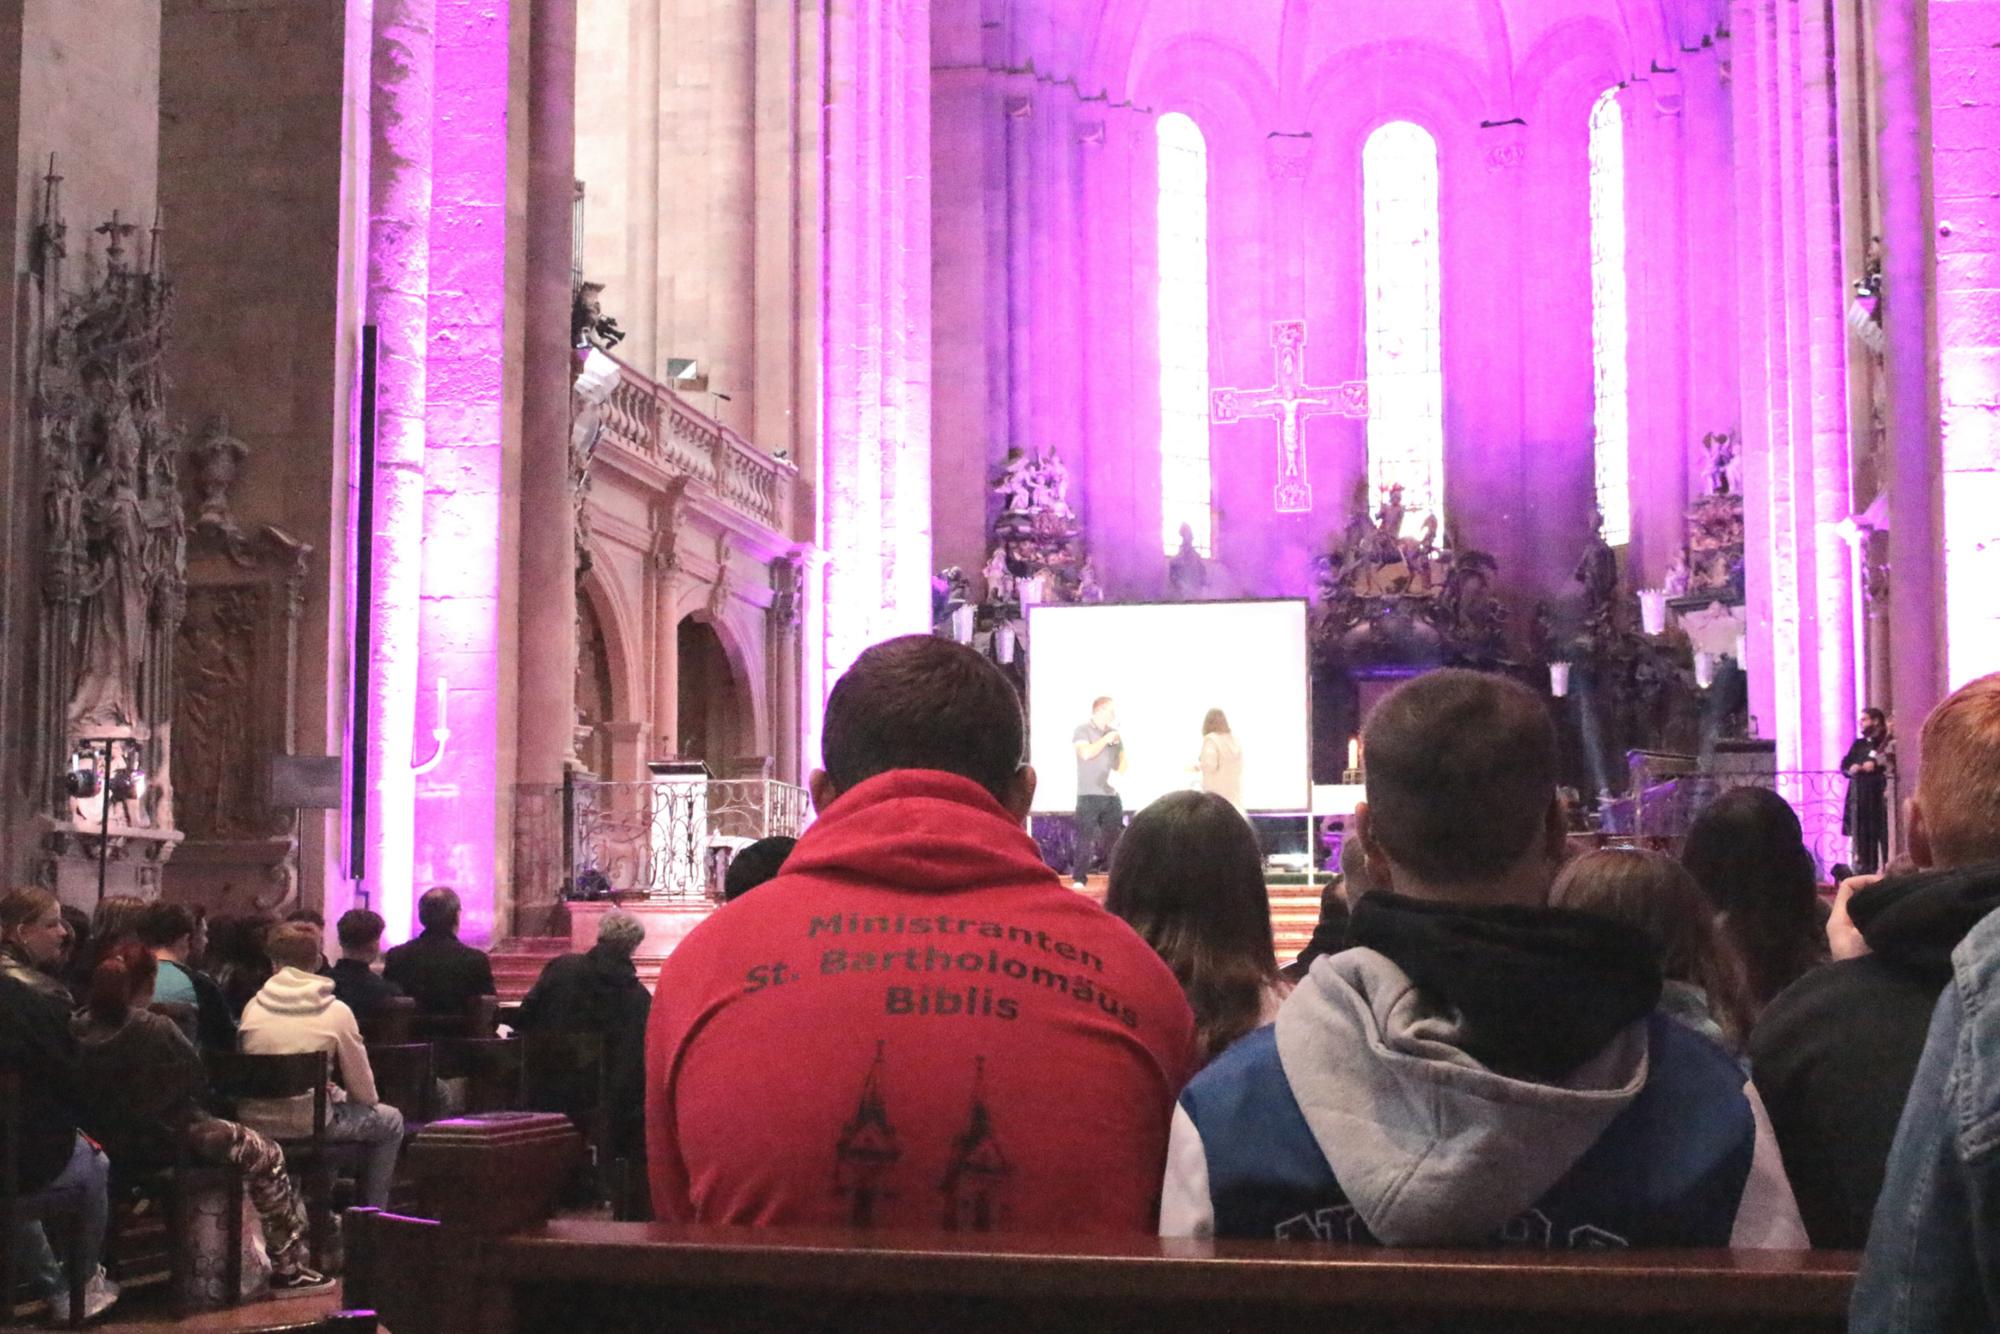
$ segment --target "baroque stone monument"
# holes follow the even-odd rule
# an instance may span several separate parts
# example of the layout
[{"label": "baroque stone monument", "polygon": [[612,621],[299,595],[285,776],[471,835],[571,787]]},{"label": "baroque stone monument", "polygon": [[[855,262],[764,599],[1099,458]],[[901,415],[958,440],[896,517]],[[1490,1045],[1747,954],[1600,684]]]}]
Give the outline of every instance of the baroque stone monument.
[{"label": "baroque stone monument", "polygon": [[[93,232],[104,239],[100,255],[86,254],[81,283],[65,286],[68,236],[52,162],[34,237],[30,290],[36,330],[29,373],[29,423],[41,470],[42,620],[37,648],[34,778],[46,795],[43,879],[70,899],[95,898],[97,859],[108,842],[114,892],[155,894],[162,864],[182,837],[175,823],[172,766],[174,646],[185,610],[186,528],[177,471],[178,440],[167,421],[162,363],[172,289],[162,269],[159,225],[145,235],[115,214]],[[70,796],[63,777],[72,767],[103,767],[108,748],[111,768],[143,772],[143,791],[131,799]]]}]

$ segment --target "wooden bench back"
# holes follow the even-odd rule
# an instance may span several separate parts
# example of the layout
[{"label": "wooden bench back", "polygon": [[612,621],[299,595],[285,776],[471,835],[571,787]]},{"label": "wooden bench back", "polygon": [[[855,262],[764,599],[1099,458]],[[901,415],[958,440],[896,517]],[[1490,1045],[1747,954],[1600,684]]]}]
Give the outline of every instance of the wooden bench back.
[{"label": "wooden bench back", "polygon": [[1561,1334],[1799,1334],[1841,1331],[1858,1256],[1831,1252],[1629,1251],[1596,1252],[1402,1251],[1289,1243],[1234,1243],[961,1234],[927,1235],[547,1220],[562,1168],[574,1160],[576,1134],[562,1119],[531,1115],[441,1124],[412,1144],[411,1166],[434,1222],[356,1211],[349,1219],[347,1301],[374,1307],[397,1334],[457,1334],[458,1330],[653,1329],[726,1332],[784,1330],[997,1334],[1001,1331],[1158,1334],[1217,1330],[1509,1334],[1551,1330]]}]

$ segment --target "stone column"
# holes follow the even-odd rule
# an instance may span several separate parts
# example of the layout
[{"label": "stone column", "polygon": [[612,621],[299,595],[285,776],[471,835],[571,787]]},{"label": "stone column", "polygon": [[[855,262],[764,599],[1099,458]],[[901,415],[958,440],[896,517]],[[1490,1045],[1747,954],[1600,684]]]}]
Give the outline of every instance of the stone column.
[{"label": "stone column", "polygon": [[369,117],[370,155],[367,316],[378,335],[374,520],[366,602],[370,625],[367,658],[357,669],[365,673],[368,713],[362,737],[367,789],[364,838],[354,851],[372,907],[386,919],[392,944],[412,931],[415,821],[412,749],[416,718],[423,535],[432,157],[435,0],[375,0]]},{"label": "stone column", "polygon": [[1008,91],[1002,104],[1006,121],[1006,205],[1007,295],[1008,447],[1031,445],[1034,368],[1031,344],[1034,324],[1034,296],[1032,234],[1034,183],[1034,101],[1025,87]]},{"label": "stone column", "polygon": [[[1930,368],[1934,333],[1929,294],[1932,272],[1929,199],[1926,188],[1923,0],[1891,0],[1879,8],[1876,50],[1881,81],[1880,169],[1884,250],[1885,372],[1888,398],[1889,594],[1892,629],[1891,708],[1907,736],[1941,697],[1944,680],[1944,648],[1941,466]],[[1919,762],[1918,747],[1906,746],[1900,756],[1904,791],[1913,791]]]},{"label": "stone column", "polygon": [[[570,346],[573,186],[575,174],[577,0],[537,0],[528,18],[528,107],[520,492],[521,521],[518,526],[519,620],[515,648],[515,781],[523,789],[560,785],[573,752],[578,641],[577,534],[571,460],[572,376],[575,359]],[[525,825],[535,807],[517,803],[516,847],[558,833]],[[511,908],[517,886],[500,887]]]},{"label": "stone column", "polygon": [[572,187],[574,177],[576,0],[537,0],[530,17],[525,337],[519,552],[521,622],[518,647],[518,746],[516,782],[539,785],[559,783],[571,749],[575,706],[577,590],[570,447],[572,350],[569,341]]}]

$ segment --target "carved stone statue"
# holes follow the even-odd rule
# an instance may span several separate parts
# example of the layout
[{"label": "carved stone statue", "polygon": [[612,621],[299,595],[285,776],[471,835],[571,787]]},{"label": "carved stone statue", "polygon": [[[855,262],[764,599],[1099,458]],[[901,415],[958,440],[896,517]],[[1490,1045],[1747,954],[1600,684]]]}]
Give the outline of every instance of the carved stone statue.
[{"label": "carved stone statue", "polygon": [[231,433],[226,416],[211,421],[191,451],[199,489],[194,524],[197,531],[212,533],[227,541],[239,541],[243,535],[231,507],[230,491],[241,472],[250,447]]},{"label": "carved stone statue", "polygon": [[1036,462],[1029,452],[1017,445],[1010,448],[1000,474],[994,481],[991,488],[992,492],[1001,497],[1003,513],[1028,513],[1034,510],[1037,493]]},{"label": "carved stone statue", "polygon": [[1734,431],[1708,433],[1703,437],[1704,463],[1704,474],[1709,495],[1741,495],[1742,491],[1740,444]]},{"label": "carved stone statue", "polygon": [[1068,470],[1056,449],[1051,447],[1044,458],[1030,468],[1028,475],[1032,508],[1038,513],[1051,515],[1060,520],[1072,520],[1075,516],[1068,499],[1070,478]]},{"label": "carved stone statue", "polygon": [[1012,601],[1016,595],[1015,582],[1004,547],[996,545],[982,571],[986,588],[986,601],[990,603],[1002,603]]},{"label": "carved stone statue", "polygon": [[1616,598],[1618,578],[1616,553],[1602,535],[1603,516],[1594,507],[1591,512],[1590,537],[1573,577],[1583,587],[1586,616],[1592,618],[1608,614]]}]

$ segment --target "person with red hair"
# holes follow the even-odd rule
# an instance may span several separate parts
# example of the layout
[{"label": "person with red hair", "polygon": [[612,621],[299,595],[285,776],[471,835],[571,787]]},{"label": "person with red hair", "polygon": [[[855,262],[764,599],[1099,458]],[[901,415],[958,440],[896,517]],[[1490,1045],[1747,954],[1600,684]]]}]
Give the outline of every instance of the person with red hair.
[{"label": "person with red hair", "polygon": [[271,1287],[274,1297],[326,1291],[331,1282],[308,1265],[305,1210],[286,1173],[283,1151],[275,1142],[243,1125],[214,1116],[203,1104],[205,1074],[200,1055],[172,1019],[149,1010],[157,974],[156,959],[138,940],[127,940],[110,947],[91,972],[87,1002],[75,1021],[85,1128],[107,1149],[113,1160],[131,1168],[172,1162],[183,1148],[201,1161],[230,1163],[244,1174],[246,1190],[261,1219],[273,1268]]}]

